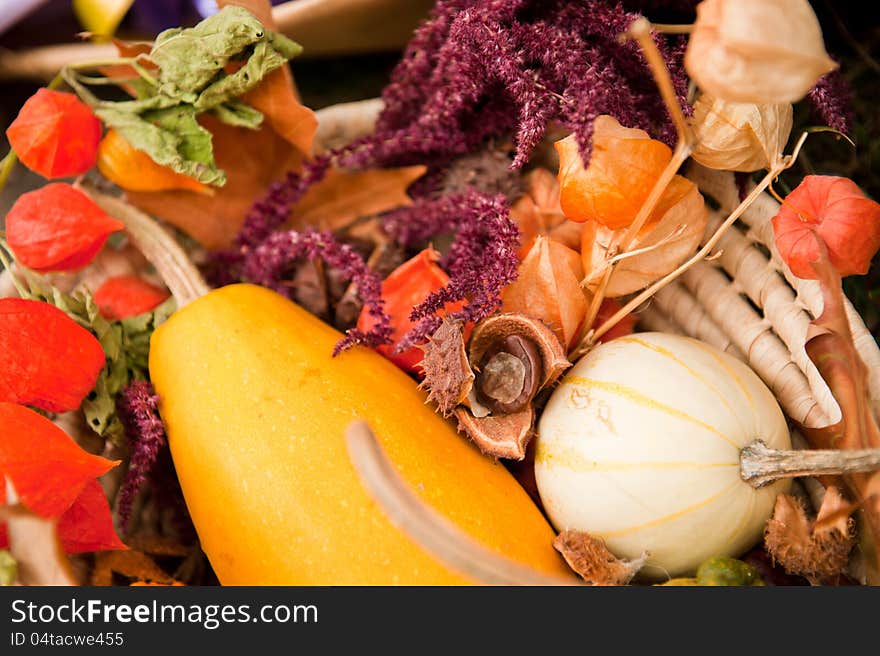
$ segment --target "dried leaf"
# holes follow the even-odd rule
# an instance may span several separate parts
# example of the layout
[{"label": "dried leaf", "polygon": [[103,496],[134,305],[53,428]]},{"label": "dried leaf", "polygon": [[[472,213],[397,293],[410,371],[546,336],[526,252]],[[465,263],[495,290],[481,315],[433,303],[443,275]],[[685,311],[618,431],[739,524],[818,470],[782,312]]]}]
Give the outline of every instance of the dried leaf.
[{"label": "dried leaf", "polygon": [[518,278],[504,290],[502,297],[502,311],[521,313],[543,321],[552,329],[561,343],[568,349],[576,338],[585,317],[588,305],[587,298],[580,284],[583,274],[579,253],[547,237],[539,236],[520,265]]},{"label": "dried leaf", "polygon": [[793,119],[793,109],[791,104],[759,105],[751,103],[733,103],[704,93],[696,100],[691,121],[696,142],[692,155],[693,159],[707,167],[722,170],[750,172],[762,169],[769,169],[780,159],[791,132]]},{"label": "dried leaf", "polygon": [[301,153],[267,126],[255,131],[224,124],[209,115],[199,120],[213,135],[214,154],[218,167],[227,172],[227,184],[210,196],[195,192],[178,190],[158,192],[129,192],[126,197],[135,206],[174,225],[196,239],[207,249],[215,249],[229,246],[238,232],[246,214],[255,200],[274,182],[280,179],[289,170],[298,168],[302,161]]},{"label": "dried leaf", "polygon": [[455,408],[466,400],[473,385],[474,375],[469,363],[465,348],[465,340],[461,322],[444,318],[442,324],[423,347],[424,355],[421,365],[425,377],[420,386],[428,391],[428,400],[436,402],[441,413],[445,416],[450,416]]},{"label": "dried leaf", "polygon": [[520,411],[505,415],[477,417],[467,408],[463,406],[457,407],[454,412],[457,419],[459,430],[465,432],[483,453],[494,457],[521,460],[525,457],[526,449],[533,435],[534,408],[530,405]]},{"label": "dried leaf", "polygon": [[[265,118],[265,124],[283,139],[290,143],[305,157],[310,157],[313,153],[314,139],[317,128],[317,119],[313,111],[301,104],[288,66],[283,66],[268,75],[261,84],[242,96],[242,100],[252,107],[262,112]],[[271,3],[266,0],[218,0],[218,6],[222,7],[234,5],[245,9],[255,17],[268,29],[276,31],[277,27],[272,17]]]},{"label": "dried leaf", "polygon": [[175,579],[158,566],[152,558],[144,552],[132,549],[127,551],[111,551],[98,554],[95,560],[95,565],[91,578],[91,585],[98,586],[109,586],[114,585],[114,573],[141,582],[155,583],[165,585],[172,585],[176,583]]},{"label": "dried leaf", "polygon": [[425,173],[426,167],[421,165],[401,168],[381,169],[370,169],[362,171],[347,171],[334,168],[330,169],[324,179],[312,186],[302,199],[291,210],[294,227],[313,226],[323,230],[336,230],[346,226],[358,218],[380,213],[394,208],[411,205],[412,201],[406,192],[409,185]]},{"label": "dried leaf", "polygon": [[[317,123],[313,113],[299,103],[287,65],[268,74],[260,85],[243,96],[244,100],[264,114],[263,126],[256,131],[225,124],[214,117],[205,115],[200,117],[200,122],[212,135],[216,165],[227,173],[227,184],[210,197],[188,191],[136,192],[128,194],[129,201],[143,210],[165,220],[188,233],[208,249],[228,247],[238,232],[249,208],[266,190],[270,184],[282,178],[288,170],[299,169],[304,157],[310,156]],[[232,5],[243,7],[270,29],[275,29],[268,0],[238,0],[233,2],[219,2],[220,7]]]},{"label": "dried leaf", "polygon": [[[643,253],[626,258],[618,263],[605,291],[607,297],[617,297],[639,290],[672,271],[694,253],[704,234],[708,219],[708,214],[702,195],[692,182],[680,176],[675,176],[665,191],[650,218],[631,245],[630,252],[645,249]],[[588,288],[594,288],[602,278],[609,264],[608,254],[618,235],[612,230],[592,222],[585,225],[582,233],[581,252]]]},{"label": "dried leaf", "polygon": [[820,249],[815,234],[825,243],[831,263],[841,276],[867,273],[873,257],[880,248],[880,204],[866,197],[859,187],[848,178],[830,176],[808,175],[785,199],[773,221],[776,244],[781,257],[797,277],[808,279],[818,278],[811,264],[818,260]]},{"label": "dried leaf", "polygon": [[789,494],[778,495],[773,515],[765,528],[765,545],[773,560],[781,564],[788,573],[803,576],[816,583],[842,573],[848,562],[848,557],[854,543],[854,524],[850,517],[853,507],[840,494],[836,488],[830,487],[826,492],[816,522],[809,521],[799,500]]},{"label": "dried leaf", "polygon": [[593,148],[589,166],[585,168],[574,134],[554,143],[560,159],[558,176],[561,186],[561,207],[567,217],[576,222],[594,221],[612,230],[623,228],[632,223],[655,183],[671,159],[672,154],[668,146],[651,138],[643,130],[622,127],[612,116],[600,115],[594,121]]},{"label": "dried leaf", "polygon": [[[818,261],[812,264],[823,294],[823,313],[809,326],[805,350],[828,385],[840,408],[842,417],[838,423],[823,427],[800,427],[813,448],[832,448],[851,449],[880,448],[880,428],[873,413],[868,378],[869,373],[856,348],[846,315],[845,302],[840,276],[830,261],[827,250],[820,240]],[[876,583],[880,583],[880,565],[877,561],[880,546],[880,472],[850,474],[842,477],[853,497],[861,503],[860,515],[863,520],[863,538],[871,543],[861,550],[870,561],[868,567]]]},{"label": "dried leaf", "polygon": [[582,577],[589,585],[605,586],[624,585],[630,582],[647,560],[647,553],[634,561],[620,560],[610,552],[602,541],[586,532],[574,530],[566,530],[559,534],[554,541],[553,545],[562,555],[572,570]]},{"label": "dried leaf", "polygon": [[692,79],[704,90],[717,97],[736,102],[767,104],[793,103],[803,98],[821,76],[838,67],[825,51],[820,24],[807,0],[705,0],[697,5],[697,16],[685,56],[685,67]]}]

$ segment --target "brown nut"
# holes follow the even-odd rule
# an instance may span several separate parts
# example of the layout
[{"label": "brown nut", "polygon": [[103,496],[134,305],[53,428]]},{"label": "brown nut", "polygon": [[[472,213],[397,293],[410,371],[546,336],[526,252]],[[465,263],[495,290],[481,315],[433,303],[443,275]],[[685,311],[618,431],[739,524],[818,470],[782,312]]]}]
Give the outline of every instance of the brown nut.
[{"label": "brown nut", "polygon": [[483,355],[482,359],[476,366],[475,390],[478,401],[490,409],[493,414],[508,414],[516,412],[527,406],[538,391],[543,373],[543,367],[538,349],[534,343],[520,335],[509,335],[494,343]]}]

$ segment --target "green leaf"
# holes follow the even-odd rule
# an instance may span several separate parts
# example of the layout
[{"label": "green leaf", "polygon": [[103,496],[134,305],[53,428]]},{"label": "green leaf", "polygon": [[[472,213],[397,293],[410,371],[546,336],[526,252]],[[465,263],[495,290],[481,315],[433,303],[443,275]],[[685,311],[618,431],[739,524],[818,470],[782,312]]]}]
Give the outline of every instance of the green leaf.
[{"label": "green leaf", "polygon": [[195,111],[192,106],[180,105],[140,115],[111,108],[95,109],[95,114],[109,126],[115,128],[135,149],[143,151],[159,164],[207,184],[222,186],[226,180],[224,172],[216,168],[211,145],[211,134],[199,125],[195,118]]},{"label": "green leaf", "polygon": [[239,127],[256,130],[261,126],[264,118],[263,113],[240,100],[233,99],[214,107],[211,111],[219,120],[227,124]]},{"label": "green leaf", "polygon": [[[157,163],[209,185],[222,186],[226,183],[225,173],[217,168],[214,160],[211,136],[196,120],[198,114],[210,111],[226,124],[258,130],[263,120],[262,113],[238,99],[262,82],[267,75],[301,52],[301,46],[283,35],[266,30],[260,21],[240,7],[228,6],[191,28],[173,28],[159,34],[148,57],[159,66],[158,78],[154,79],[153,72],[140,68],[137,60],[123,59],[117,63],[133,66],[141,72],[136,99],[117,101],[102,100],[93,94],[87,85],[106,85],[111,78],[87,77],[78,73],[79,65],[67,66],[62,72],[64,79],[107,126],[114,128],[136,149],[147,154]],[[240,69],[228,74],[223,70],[232,59],[245,61]]]},{"label": "green leaf", "polygon": [[149,57],[160,66],[160,93],[192,103],[197,94],[217,73],[221,71],[232,57],[242,52],[245,48],[266,38],[266,31],[261,23],[247,11],[239,7],[228,6],[216,14],[205,19],[193,28],[166,30],[158,35]]},{"label": "green leaf", "polygon": [[200,94],[194,105],[197,112],[207,111],[219,105],[230,98],[241,96],[259,84],[268,74],[286,63],[286,59],[266,41],[256,45],[242,68],[231,74],[221,76],[219,80],[206,87]]}]

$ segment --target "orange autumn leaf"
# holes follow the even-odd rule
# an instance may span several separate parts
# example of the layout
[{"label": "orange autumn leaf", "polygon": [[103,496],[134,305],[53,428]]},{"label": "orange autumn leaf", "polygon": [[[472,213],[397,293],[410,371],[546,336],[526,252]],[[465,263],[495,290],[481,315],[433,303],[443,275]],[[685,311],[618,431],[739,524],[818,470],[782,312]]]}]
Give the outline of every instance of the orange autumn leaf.
[{"label": "orange autumn leaf", "polygon": [[[275,133],[293,145],[307,158],[313,154],[313,142],[317,127],[317,119],[313,111],[301,104],[288,66],[283,66],[269,74],[259,86],[241,97],[244,101],[264,114],[266,123]],[[238,6],[247,10],[270,30],[276,30],[277,26],[272,16],[272,5],[266,0],[218,0],[218,8],[229,6]]]},{"label": "orange autumn leaf", "polygon": [[309,225],[329,230],[335,230],[348,224],[358,218],[386,211],[397,207],[409,205],[413,202],[406,192],[409,185],[425,173],[427,167],[419,165],[410,167],[353,171],[331,168],[323,179],[311,187],[302,199],[291,210],[296,227]]},{"label": "orange autumn leaf", "polygon": [[[675,176],[668,186],[648,220],[629,248],[630,252],[644,250],[640,253],[619,261],[605,291],[607,297],[617,297],[637,291],[672,271],[696,250],[704,234],[708,220],[708,213],[702,195],[692,182],[681,176]],[[593,287],[601,280],[608,266],[608,253],[618,236],[616,232],[593,222],[584,225],[581,238],[581,255],[588,288]]]},{"label": "orange autumn leaf", "polygon": [[612,230],[616,230],[630,225],[662,172],[671,159],[671,150],[663,143],[652,139],[642,130],[622,127],[612,116],[602,115],[594,119],[593,148],[588,168],[584,166],[575,136],[571,135],[555,143],[560,160],[558,177],[561,185],[561,205],[566,217],[577,222],[594,221]]},{"label": "orange autumn leaf", "polygon": [[502,312],[518,312],[543,321],[551,328],[564,346],[570,347],[577,336],[585,317],[588,306],[588,299],[580,284],[583,274],[579,253],[545,236],[538,236],[527,255],[520,264],[518,278],[506,288],[502,296]]},{"label": "orange autumn leaf", "polygon": [[98,481],[93,479],[88,481],[80,494],[69,508],[58,519],[58,535],[65,553],[71,554],[111,550],[124,550],[128,547],[120,540],[113,526],[113,520],[109,504],[103,489]]}]

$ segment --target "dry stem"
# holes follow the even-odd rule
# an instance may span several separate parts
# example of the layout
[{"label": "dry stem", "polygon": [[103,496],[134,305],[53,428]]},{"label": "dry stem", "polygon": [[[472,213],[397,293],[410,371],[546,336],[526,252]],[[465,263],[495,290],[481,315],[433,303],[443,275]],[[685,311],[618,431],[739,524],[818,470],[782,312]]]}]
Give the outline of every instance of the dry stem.
[{"label": "dry stem", "polygon": [[[613,260],[619,253],[628,251],[656,207],[661,197],[681,166],[691,154],[694,141],[693,133],[685,117],[677,98],[676,92],[664,60],[651,34],[652,25],[646,18],[639,18],[631,24],[629,31],[621,38],[633,38],[638,42],[652,72],[656,83],[676,129],[678,140],[671,159],[655,183],[628,229],[611,249],[610,255]],[[617,266],[612,264],[604,273],[595,290],[583,324],[586,333],[580,339],[574,353],[576,355],[585,351],[594,343],[595,335],[589,331],[596,319],[608,285]]]},{"label": "dry stem", "polygon": [[208,293],[209,288],[200,273],[184,250],[170,234],[151,217],[120,199],[102,193],[87,185],[80,187],[106,212],[123,223],[134,244],[144,255],[156,269],[175,299],[179,308]]},{"label": "dry stem", "polygon": [[395,526],[450,568],[477,582],[492,585],[577,585],[577,580],[550,576],[502,557],[480,545],[447,519],[428,506],[414,494],[387,457],[366,422],[357,421],[350,424],[346,432],[346,441],[350,458],[364,486]]},{"label": "dry stem", "polygon": [[880,449],[844,450],[780,450],[768,448],[762,441],[757,441],[742,449],[740,456],[741,478],[757,489],[780,479],[807,476],[834,475],[880,470]]}]

